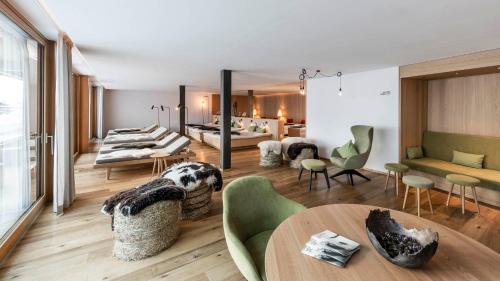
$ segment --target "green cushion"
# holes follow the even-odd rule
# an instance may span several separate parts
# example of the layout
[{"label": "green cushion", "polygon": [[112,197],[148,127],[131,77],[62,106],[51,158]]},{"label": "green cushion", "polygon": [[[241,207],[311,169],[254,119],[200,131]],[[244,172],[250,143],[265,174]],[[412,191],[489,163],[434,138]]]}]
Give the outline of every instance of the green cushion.
[{"label": "green cushion", "polygon": [[406,165],[397,163],[386,163],[384,166],[386,170],[394,172],[402,173],[403,172],[407,172],[409,169],[410,168]]},{"label": "green cushion", "polygon": [[423,158],[411,160],[406,159],[402,161],[404,164],[409,166],[412,170],[416,170],[445,178],[449,174],[458,174],[471,176],[480,180],[480,186],[483,187],[496,190],[500,190],[500,171],[489,169],[477,169],[460,165],[454,164],[450,162],[431,158]]},{"label": "green cushion", "polygon": [[248,128],[248,131],[251,132],[255,132],[257,128],[258,127],[254,125],[250,125]]},{"label": "green cushion", "polygon": [[452,163],[456,164],[470,167],[474,168],[481,169],[483,164],[484,155],[479,155],[467,153],[462,152],[454,150],[453,152],[453,156]]},{"label": "green cushion", "polygon": [[308,170],[315,171],[322,171],[326,168],[326,164],[322,161],[317,159],[306,159],[301,161],[301,164],[303,168]]},{"label": "green cushion", "polygon": [[500,137],[492,137],[469,135],[456,134],[436,132],[426,131],[423,136],[422,144],[425,155],[427,157],[441,160],[451,162],[453,157],[453,150],[461,151],[474,154],[485,155],[483,163],[483,168],[496,170],[500,170]]},{"label": "green cushion", "polygon": [[421,146],[416,146],[414,147],[408,147],[407,150],[407,158],[411,160],[411,159],[415,159],[422,158],[423,156],[423,151]]},{"label": "green cushion", "polygon": [[352,140],[349,140],[347,143],[342,146],[338,148],[338,152],[342,158],[348,158],[359,154],[356,148],[352,142]]},{"label": "green cushion", "polygon": [[434,187],[434,183],[433,181],[429,179],[424,177],[411,175],[407,175],[402,178],[403,183],[404,183],[410,186],[418,188],[430,188]]},{"label": "green cushion", "polygon": [[477,179],[469,176],[457,174],[448,174],[446,177],[447,180],[452,183],[463,186],[475,186],[479,184],[481,182]]},{"label": "green cushion", "polygon": [[253,236],[244,243],[245,247],[247,248],[255,263],[257,267],[262,280],[266,280],[265,269],[265,253],[267,244],[274,230],[269,230],[260,233]]},{"label": "green cushion", "polygon": [[258,133],[265,133],[266,132],[265,128],[259,127],[254,130]]}]

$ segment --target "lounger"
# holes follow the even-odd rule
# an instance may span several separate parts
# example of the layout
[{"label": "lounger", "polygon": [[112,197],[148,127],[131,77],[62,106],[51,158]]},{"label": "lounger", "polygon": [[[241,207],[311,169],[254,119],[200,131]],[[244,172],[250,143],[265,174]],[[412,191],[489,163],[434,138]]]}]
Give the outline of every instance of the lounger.
[{"label": "lounger", "polygon": [[106,168],[106,178],[109,179],[112,167],[122,167],[132,165],[148,163],[153,163],[153,158],[149,157],[155,153],[160,153],[168,155],[166,160],[181,160],[185,161],[192,157],[196,157],[195,153],[189,150],[185,150],[191,142],[189,138],[183,136],[179,137],[173,142],[164,148],[155,150],[147,148],[143,149],[121,150],[115,151],[108,153],[99,153],[94,164],[94,168]]},{"label": "lounger", "polygon": [[147,134],[120,134],[108,136],[104,139],[104,144],[116,144],[125,143],[142,142],[153,141],[161,139],[167,132],[167,129],[163,127],[160,127],[151,133]]},{"label": "lounger", "polygon": [[125,150],[147,148],[155,150],[165,148],[181,136],[176,132],[172,132],[166,136],[162,139],[158,141],[142,142],[116,144],[103,145],[99,151],[100,154],[104,154],[116,151]]},{"label": "lounger", "polygon": [[108,135],[127,134],[139,134],[150,133],[154,131],[158,126],[157,124],[153,124],[149,126],[142,128],[125,128],[113,129],[108,131]]}]

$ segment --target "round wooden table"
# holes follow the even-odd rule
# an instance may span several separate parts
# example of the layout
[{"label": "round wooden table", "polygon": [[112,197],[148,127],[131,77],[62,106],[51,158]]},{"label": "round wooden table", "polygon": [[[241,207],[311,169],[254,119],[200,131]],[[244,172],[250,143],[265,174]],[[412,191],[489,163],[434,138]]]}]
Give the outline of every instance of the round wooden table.
[{"label": "round wooden table", "polygon": [[153,164],[152,177],[156,176],[155,175],[159,176],[163,171],[165,169],[168,167],[167,159],[170,155],[166,153],[157,152],[157,153],[151,155],[151,158],[153,158]]},{"label": "round wooden table", "polygon": [[[267,246],[265,257],[265,268],[268,281],[275,281],[312,280],[316,281],[349,280],[500,280],[500,255],[479,242],[437,223],[409,214],[391,210],[391,216],[408,228],[430,228],[439,233],[439,244],[436,254],[426,265],[418,269],[411,269],[400,267],[388,261],[375,250],[368,238],[365,226],[365,220],[371,209],[385,209],[379,207],[349,204],[335,204],[312,208],[296,214],[284,221],[273,233]],[[311,235],[325,230],[329,230],[355,241],[361,244],[360,250],[351,257],[344,269],[302,254],[301,251]]]}]

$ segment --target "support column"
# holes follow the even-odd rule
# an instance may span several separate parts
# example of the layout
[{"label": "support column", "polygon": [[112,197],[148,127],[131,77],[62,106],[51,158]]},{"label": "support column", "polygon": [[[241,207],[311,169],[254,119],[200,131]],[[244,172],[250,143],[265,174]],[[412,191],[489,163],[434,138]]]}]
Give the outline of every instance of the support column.
[{"label": "support column", "polygon": [[185,120],[186,122],[185,115],[186,108],[185,103],[185,90],[186,86],[184,85],[180,85],[179,88],[179,104],[178,108],[179,114],[179,122],[180,126],[179,130],[179,134],[183,136],[184,134],[185,136]]},{"label": "support column", "polygon": [[231,86],[232,74],[231,70],[221,70],[220,102],[221,120],[220,119],[221,124],[220,129],[221,129],[220,140],[220,165],[222,169],[227,169],[231,168]]},{"label": "support column", "polygon": [[248,101],[247,103],[248,105],[247,109],[248,115],[246,115],[251,118],[255,117],[253,115],[253,90],[248,90]]}]

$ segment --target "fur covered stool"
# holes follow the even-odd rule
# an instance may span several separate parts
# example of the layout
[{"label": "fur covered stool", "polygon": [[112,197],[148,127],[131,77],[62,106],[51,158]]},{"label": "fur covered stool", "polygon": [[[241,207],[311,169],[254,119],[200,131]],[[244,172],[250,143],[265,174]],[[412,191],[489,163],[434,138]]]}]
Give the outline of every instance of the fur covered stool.
[{"label": "fur covered stool", "polygon": [[297,169],[301,168],[301,164],[302,160],[311,159],[319,159],[317,146],[311,143],[297,142],[299,143],[294,143],[289,146],[287,151],[287,155],[290,160],[290,167]]},{"label": "fur covered stool", "polygon": [[258,144],[258,146],[260,150],[260,166],[265,167],[277,167],[281,165],[282,164],[281,143],[282,142],[278,141],[269,140],[267,141],[263,141]]},{"label": "fur covered stool", "polygon": [[201,162],[183,162],[178,164],[173,165],[163,172],[161,177],[174,181],[176,185],[186,190],[187,194],[185,199],[182,203],[182,219],[195,219],[201,217],[209,212],[211,208],[212,191],[221,191],[223,183],[221,173],[219,169],[213,165]]},{"label": "fur covered stool", "polygon": [[101,210],[104,213],[112,216],[112,228],[114,236],[114,242],[113,255],[118,258],[126,261],[139,260],[154,255],[171,246],[177,238],[179,233],[179,229],[178,222],[180,218],[181,208],[181,202],[186,196],[186,191],[174,185],[173,181],[166,179],[156,179],[150,182],[132,189],[117,194],[105,201]]}]

